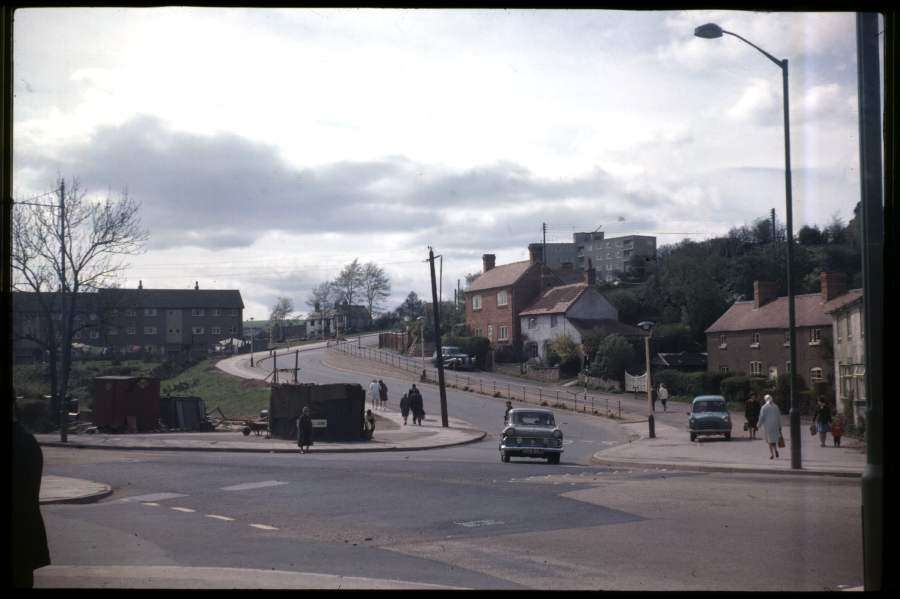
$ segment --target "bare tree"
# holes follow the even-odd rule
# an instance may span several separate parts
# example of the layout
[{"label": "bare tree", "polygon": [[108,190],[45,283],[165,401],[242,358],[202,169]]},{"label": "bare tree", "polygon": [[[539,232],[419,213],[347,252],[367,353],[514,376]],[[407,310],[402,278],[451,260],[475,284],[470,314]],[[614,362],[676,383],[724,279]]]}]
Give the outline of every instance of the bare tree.
[{"label": "bare tree", "polygon": [[[61,401],[67,395],[72,356],[72,341],[76,328],[76,315],[81,294],[111,286],[120,272],[127,267],[121,257],[139,253],[149,234],[141,228],[138,213],[140,204],[124,191],[115,198],[109,192],[104,202],[88,199],[75,178],[68,187],[62,177],[57,184],[58,204],[26,202],[16,202],[12,225],[12,246],[13,289],[32,292],[38,301],[38,318],[46,328],[31,331],[29,338],[45,348],[48,353],[54,408],[65,414]],[[62,426],[61,434],[64,441],[66,432]]]},{"label": "bare tree", "polygon": [[277,301],[270,314],[270,324],[273,326],[278,327],[279,334],[279,338],[283,340],[283,326],[284,322],[294,311],[294,306],[291,299],[284,297],[278,297]]},{"label": "bare tree", "polygon": [[358,259],[354,259],[351,263],[345,266],[334,281],[333,285],[339,293],[339,304],[344,304],[352,306],[355,299],[358,299],[358,295],[362,289],[364,284],[364,268],[359,264]]},{"label": "bare tree", "polygon": [[383,301],[390,295],[391,287],[389,278],[383,268],[374,263],[370,262],[364,265],[362,282],[364,295],[366,300],[370,318],[374,319],[374,310],[380,306]]}]

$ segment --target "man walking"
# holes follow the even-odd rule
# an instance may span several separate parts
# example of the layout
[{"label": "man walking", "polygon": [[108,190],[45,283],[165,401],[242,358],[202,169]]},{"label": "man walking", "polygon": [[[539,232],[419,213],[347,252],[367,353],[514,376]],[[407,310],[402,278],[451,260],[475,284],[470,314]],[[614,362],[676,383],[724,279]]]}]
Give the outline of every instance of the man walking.
[{"label": "man walking", "polygon": [[409,391],[410,407],[412,412],[414,424],[421,425],[425,415],[422,395],[414,383]]},{"label": "man walking", "polygon": [[369,386],[369,392],[372,404],[372,409],[376,409],[379,401],[380,393],[380,388],[376,379],[373,378]]},{"label": "man walking", "polygon": [[387,397],[387,392],[388,390],[386,384],[380,379],[378,380],[379,388],[379,398],[382,411],[386,409]]},{"label": "man walking", "polygon": [[669,395],[668,391],[664,384],[660,382],[658,393],[659,399],[661,402],[665,413],[667,410],[667,402]]}]

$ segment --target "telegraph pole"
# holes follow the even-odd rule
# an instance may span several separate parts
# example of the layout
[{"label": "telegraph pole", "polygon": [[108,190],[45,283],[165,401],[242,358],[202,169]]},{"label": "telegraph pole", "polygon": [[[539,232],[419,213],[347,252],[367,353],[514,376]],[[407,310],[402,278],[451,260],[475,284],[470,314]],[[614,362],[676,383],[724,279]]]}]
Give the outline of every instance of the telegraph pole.
[{"label": "telegraph pole", "polygon": [[65,298],[66,276],[65,227],[65,181],[61,178],[60,185],[60,202],[59,206],[60,222],[60,325],[59,329],[61,342],[60,346],[61,354],[59,358],[59,370],[57,388],[57,392],[59,404],[60,438],[61,442],[67,442],[67,411],[66,400],[62,384],[64,376],[66,346],[69,342],[65,334],[66,329]]},{"label": "telegraph pole", "polygon": [[446,394],[441,344],[440,333],[439,308],[435,272],[433,249],[429,246],[429,256],[433,304],[433,311],[437,364],[439,380],[440,403],[441,407],[442,427],[448,428],[448,421]]}]

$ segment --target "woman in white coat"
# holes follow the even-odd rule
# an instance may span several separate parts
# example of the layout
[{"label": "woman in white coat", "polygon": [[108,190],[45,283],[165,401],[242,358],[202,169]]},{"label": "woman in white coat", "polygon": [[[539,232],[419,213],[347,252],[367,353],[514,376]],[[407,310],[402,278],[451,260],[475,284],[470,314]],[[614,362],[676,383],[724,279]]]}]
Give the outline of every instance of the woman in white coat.
[{"label": "woman in white coat", "polygon": [[765,403],[760,412],[758,423],[758,427],[763,430],[765,438],[768,444],[770,452],[770,460],[779,457],[778,450],[778,442],[781,435],[781,415],[779,407],[775,404],[772,396],[767,394],[764,398]]}]

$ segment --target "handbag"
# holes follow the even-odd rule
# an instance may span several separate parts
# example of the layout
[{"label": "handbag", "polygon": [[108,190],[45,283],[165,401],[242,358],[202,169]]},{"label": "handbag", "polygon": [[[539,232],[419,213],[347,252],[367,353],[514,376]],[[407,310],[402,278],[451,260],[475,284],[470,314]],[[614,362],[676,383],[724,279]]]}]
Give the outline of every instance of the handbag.
[{"label": "handbag", "polygon": [[743,425],[743,430],[747,432],[749,427],[747,422],[746,421]]},{"label": "handbag", "polygon": [[783,437],[780,432],[778,440],[777,445],[780,449],[785,447],[785,442]]},{"label": "handbag", "polygon": [[809,428],[810,432],[810,434],[814,436],[816,433],[816,426],[815,424],[811,424]]}]

